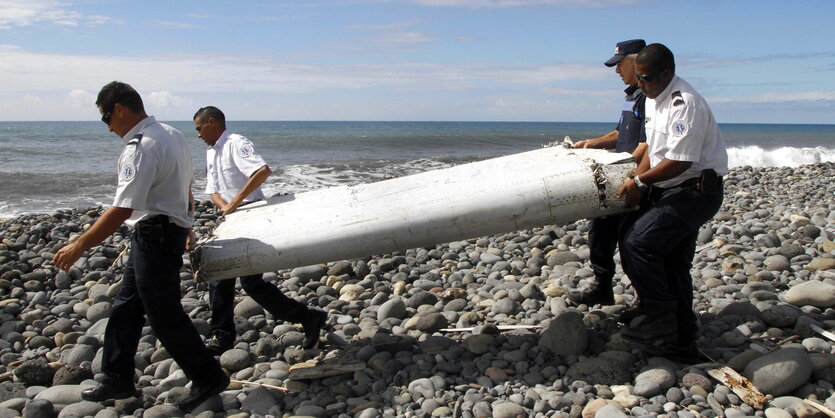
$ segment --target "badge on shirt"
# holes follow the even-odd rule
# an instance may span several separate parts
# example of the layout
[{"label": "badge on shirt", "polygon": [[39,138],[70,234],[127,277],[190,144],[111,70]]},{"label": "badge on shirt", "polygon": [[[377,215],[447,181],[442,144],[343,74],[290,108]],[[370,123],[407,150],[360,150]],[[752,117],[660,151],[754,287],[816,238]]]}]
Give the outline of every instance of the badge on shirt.
[{"label": "badge on shirt", "polygon": [[248,158],[253,155],[254,151],[253,147],[249,144],[244,144],[239,150],[240,155],[244,158]]},{"label": "badge on shirt", "polygon": [[121,165],[120,171],[120,175],[122,180],[128,182],[132,180],[136,175],[136,169],[133,163],[127,162]]},{"label": "badge on shirt", "polygon": [[677,120],[673,125],[673,130],[676,136],[683,136],[688,132],[689,128],[688,124],[683,120]]}]

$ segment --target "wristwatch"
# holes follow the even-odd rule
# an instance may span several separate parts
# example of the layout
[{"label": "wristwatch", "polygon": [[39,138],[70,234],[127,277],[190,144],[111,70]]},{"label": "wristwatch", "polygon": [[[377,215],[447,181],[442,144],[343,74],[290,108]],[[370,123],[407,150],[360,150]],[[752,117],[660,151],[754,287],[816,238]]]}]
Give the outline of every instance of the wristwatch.
[{"label": "wristwatch", "polygon": [[638,175],[637,175],[633,177],[633,180],[638,189],[643,191],[647,190],[649,186],[641,181]]}]

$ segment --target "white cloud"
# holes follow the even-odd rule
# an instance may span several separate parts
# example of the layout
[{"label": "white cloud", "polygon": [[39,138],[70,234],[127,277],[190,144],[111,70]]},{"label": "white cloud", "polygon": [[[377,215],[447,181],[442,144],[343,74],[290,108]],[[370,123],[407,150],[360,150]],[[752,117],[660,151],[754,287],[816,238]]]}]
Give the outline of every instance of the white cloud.
[{"label": "white cloud", "polygon": [[734,97],[724,96],[716,96],[708,98],[709,103],[713,102],[718,103],[784,103],[801,102],[824,101],[835,101],[835,91],[826,91],[819,90],[815,91],[807,91],[780,93],[776,92],[745,96]]},{"label": "white cloud", "polygon": [[0,29],[9,29],[15,27],[29,26],[39,24],[66,26],[99,25],[111,21],[110,17],[98,15],[86,15],[78,11],[67,8],[64,4],[54,0],[28,0],[24,1],[0,0]]},{"label": "white cloud", "polygon": [[150,107],[155,108],[182,107],[187,106],[191,107],[193,101],[184,97],[176,96],[168,91],[155,91],[146,95],[144,100],[147,102]]},{"label": "white cloud", "polygon": [[66,97],[66,102],[70,105],[74,107],[79,107],[84,108],[88,110],[93,107],[96,100],[96,95],[85,90],[81,89],[74,89],[69,92]]}]

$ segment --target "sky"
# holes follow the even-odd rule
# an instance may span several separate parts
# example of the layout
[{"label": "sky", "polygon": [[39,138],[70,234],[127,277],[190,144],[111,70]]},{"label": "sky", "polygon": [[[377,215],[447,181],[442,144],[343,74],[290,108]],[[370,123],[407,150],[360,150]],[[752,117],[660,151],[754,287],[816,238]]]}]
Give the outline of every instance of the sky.
[{"label": "sky", "polygon": [[835,123],[835,46],[832,21],[835,1],[708,0],[704,1],[623,0],[205,0],[201,1],[111,0],[0,0],[0,121],[97,120],[100,116],[93,102],[101,86],[113,80],[128,82],[142,94],[148,112],[161,120],[190,120],[199,106],[218,105],[230,120],[512,121],[605,122],[618,120],[624,95],[621,79],[602,63],[612,56],[617,41],[640,38],[667,45],[676,55],[677,73],[706,97],[719,123]]}]

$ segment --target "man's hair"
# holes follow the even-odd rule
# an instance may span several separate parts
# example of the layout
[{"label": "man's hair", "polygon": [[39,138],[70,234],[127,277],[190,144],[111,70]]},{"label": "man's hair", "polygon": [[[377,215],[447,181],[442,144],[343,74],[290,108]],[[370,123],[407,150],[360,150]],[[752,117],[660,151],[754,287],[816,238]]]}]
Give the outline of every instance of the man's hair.
[{"label": "man's hair", "polygon": [[137,91],[130,86],[129,84],[117,81],[113,81],[104,86],[98,94],[95,104],[105,112],[109,112],[113,111],[114,107],[118,103],[136,113],[145,113],[144,106],[141,98]]},{"label": "man's hair", "polygon": [[673,53],[665,46],[659,43],[654,43],[649,45],[648,45],[641,50],[636,58],[636,64],[647,66],[655,72],[659,72],[664,70],[669,69],[675,72],[675,62]]},{"label": "man's hair", "polygon": [[225,115],[221,110],[214,106],[207,106],[199,109],[194,115],[193,120],[197,120],[199,117],[201,120],[205,120],[209,118],[213,118],[220,123],[221,127],[225,127]]}]

